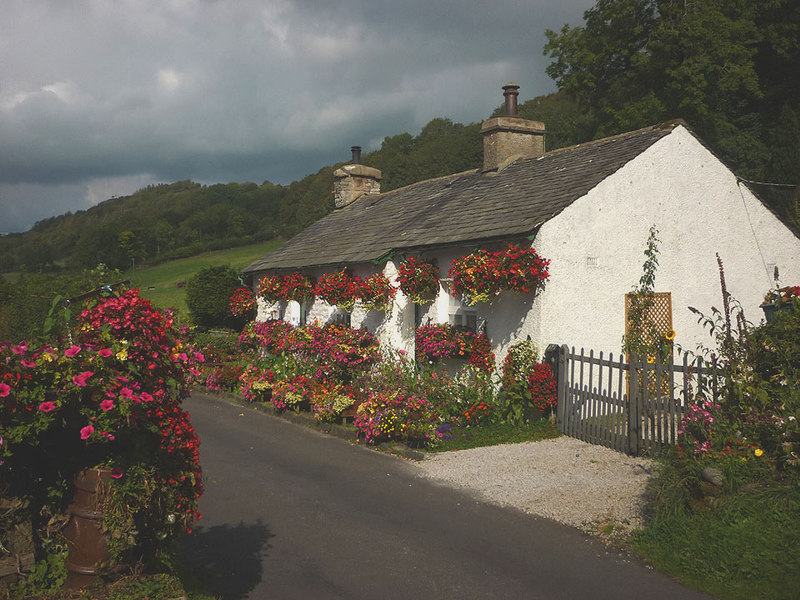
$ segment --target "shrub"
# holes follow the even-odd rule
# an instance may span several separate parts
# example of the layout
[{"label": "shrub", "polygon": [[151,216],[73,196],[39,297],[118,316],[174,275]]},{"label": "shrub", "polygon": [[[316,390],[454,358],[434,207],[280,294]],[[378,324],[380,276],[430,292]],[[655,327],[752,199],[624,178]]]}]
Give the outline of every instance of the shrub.
[{"label": "shrub", "polygon": [[232,315],[230,309],[230,299],[234,291],[241,287],[237,272],[227,265],[204,268],[188,280],[186,288],[186,302],[191,318],[196,325],[207,328],[220,327],[225,327],[240,330],[246,319]]}]

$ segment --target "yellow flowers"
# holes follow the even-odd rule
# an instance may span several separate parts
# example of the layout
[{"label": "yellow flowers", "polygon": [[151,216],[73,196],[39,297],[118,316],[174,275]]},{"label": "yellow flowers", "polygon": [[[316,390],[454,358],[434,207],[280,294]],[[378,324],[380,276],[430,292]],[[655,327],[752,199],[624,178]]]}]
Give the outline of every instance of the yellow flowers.
[{"label": "yellow flowers", "polygon": [[762,449],[758,448],[757,447],[754,451],[755,456],[758,457],[762,456],[764,453]]},{"label": "yellow flowers", "polygon": [[665,335],[666,340],[670,341],[674,340],[676,334],[674,330],[670,329]]},{"label": "yellow flowers", "polygon": [[649,364],[653,364],[655,361],[655,356],[652,355],[648,355],[647,357],[647,361]]},{"label": "yellow flowers", "polygon": [[121,361],[123,361],[127,359],[128,358],[128,354],[126,349],[123,349],[116,353],[116,358]]}]

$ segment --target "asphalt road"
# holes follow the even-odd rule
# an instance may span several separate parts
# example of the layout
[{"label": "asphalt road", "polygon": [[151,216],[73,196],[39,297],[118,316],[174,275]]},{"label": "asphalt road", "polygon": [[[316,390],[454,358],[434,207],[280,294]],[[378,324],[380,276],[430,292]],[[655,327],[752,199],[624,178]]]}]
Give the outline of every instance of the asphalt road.
[{"label": "asphalt road", "polygon": [[182,543],[185,561],[196,566],[201,578],[224,600],[245,598],[287,600],[363,599],[376,600],[431,598],[437,600],[508,599],[691,599],[708,597],[688,589],[632,560],[606,551],[603,546],[574,529],[516,511],[482,503],[462,493],[417,477],[413,465],[401,459],[375,452],[262,413],[196,393],[184,403],[201,438],[201,454],[206,490],[201,502],[202,520]]}]

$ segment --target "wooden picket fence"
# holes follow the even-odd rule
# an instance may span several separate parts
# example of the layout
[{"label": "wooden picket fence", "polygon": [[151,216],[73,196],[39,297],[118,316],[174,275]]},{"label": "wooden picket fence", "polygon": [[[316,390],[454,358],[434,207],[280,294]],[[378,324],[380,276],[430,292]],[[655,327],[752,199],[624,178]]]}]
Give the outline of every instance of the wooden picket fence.
[{"label": "wooden picket fence", "polygon": [[716,399],[718,395],[719,376],[714,359],[707,363],[700,357],[690,359],[686,353],[678,363],[671,356],[668,363],[649,363],[633,355],[627,363],[622,356],[615,359],[613,353],[605,357],[601,351],[596,357],[592,350],[587,356],[583,348],[579,353],[563,344],[559,349],[557,371],[558,404],[557,409],[557,421],[562,432],[569,436],[633,455],[648,454],[664,446],[676,444],[681,420],[689,405],[700,395],[708,399]]}]

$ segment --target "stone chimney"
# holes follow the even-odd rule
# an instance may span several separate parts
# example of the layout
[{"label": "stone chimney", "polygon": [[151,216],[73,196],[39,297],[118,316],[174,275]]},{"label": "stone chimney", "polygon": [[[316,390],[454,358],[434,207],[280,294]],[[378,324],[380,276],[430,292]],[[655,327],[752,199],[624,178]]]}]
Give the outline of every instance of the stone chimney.
[{"label": "stone chimney", "polygon": [[481,129],[484,142],[484,161],[483,168],[484,172],[501,170],[518,158],[531,158],[541,156],[545,153],[545,128],[544,123],[522,119],[518,116],[517,101],[519,86],[513,83],[509,83],[503,86],[505,101],[504,116],[491,118],[484,122]]},{"label": "stone chimney", "polygon": [[361,156],[361,146],[352,146],[352,163],[337,169],[334,173],[334,196],[336,209],[343,208],[362,197],[380,193],[380,182],[382,175],[380,170],[365,166],[360,164]]}]

